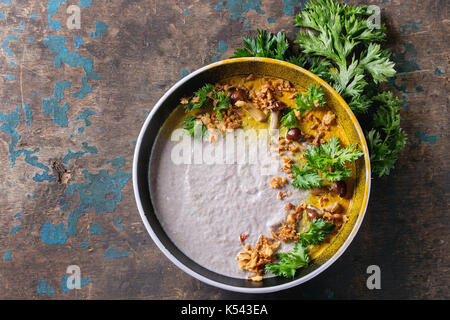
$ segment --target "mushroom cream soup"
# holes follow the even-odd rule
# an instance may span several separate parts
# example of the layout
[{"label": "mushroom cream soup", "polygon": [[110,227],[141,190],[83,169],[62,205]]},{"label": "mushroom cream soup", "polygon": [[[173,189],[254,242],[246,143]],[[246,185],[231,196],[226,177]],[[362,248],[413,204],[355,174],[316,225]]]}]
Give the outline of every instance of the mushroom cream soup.
[{"label": "mushroom cream soup", "polygon": [[152,152],[149,175],[152,201],[156,215],[167,235],[182,252],[201,265],[215,272],[228,276],[258,281],[274,275],[292,276],[297,268],[304,267],[325,249],[348,218],[346,214],[352,195],[352,178],[355,168],[353,162],[361,155],[356,146],[350,146],[333,112],[328,108],[320,87],[297,88],[287,81],[273,78],[256,78],[250,76],[227,79],[215,84],[207,84],[194,93],[187,93],[160,130]]}]

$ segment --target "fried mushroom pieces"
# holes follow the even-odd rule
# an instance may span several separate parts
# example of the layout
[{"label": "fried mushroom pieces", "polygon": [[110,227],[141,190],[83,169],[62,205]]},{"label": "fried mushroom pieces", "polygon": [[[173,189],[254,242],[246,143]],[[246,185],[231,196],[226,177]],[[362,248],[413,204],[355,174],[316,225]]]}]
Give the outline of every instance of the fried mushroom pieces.
[{"label": "fried mushroom pieces", "polygon": [[256,244],[252,249],[248,243],[244,246],[245,252],[239,253],[237,257],[239,268],[247,271],[254,272],[248,278],[254,281],[261,281],[264,273],[264,266],[274,260],[276,251],[280,245],[280,242],[278,242],[274,239],[261,235],[258,239]]}]

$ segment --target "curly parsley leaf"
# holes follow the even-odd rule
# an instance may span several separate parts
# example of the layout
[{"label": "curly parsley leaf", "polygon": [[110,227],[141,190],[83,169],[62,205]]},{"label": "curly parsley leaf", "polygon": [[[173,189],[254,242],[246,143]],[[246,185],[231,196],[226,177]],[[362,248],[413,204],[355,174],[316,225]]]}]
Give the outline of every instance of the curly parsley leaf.
[{"label": "curly parsley leaf", "polygon": [[201,129],[201,136],[203,137],[207,130],[206,126],[201,123],[201,122],[197,120],[196,116],[190,115],[188,115],[183,122],[182,126],[186,133],[192,137],[193,137],[197,134],[199,135]]},{"label": "curly parsley leaf", "polygon": [[194,93],[194,97],[185,105],[185,111],[188,112],[204,107],[207,102],[209,99],[208,94],[213,93],[215,93],[216,89],[212,84],[206,84]]},{"label": "curly parsley leaf", "polygon": [[302,267],[306,267],[309,263],[310,259],[307,249],[302,243],[296,241],[293,251],[288,253],[278,253],[277,256],[278,261],[273,263],[265,264],[265,270],[271,272],[276,275],[281,276],[288,278],[294,277],[296,270]]},{"label": "curly parsley leaf", "polygon": [[313,109],[315,107],[319,107],[325,105],[324,94],[321,87],[309,84],[308,88],[308,92],[305,94],[297,94],[296,99],[296,107],[300,112],[302,114]]},{"label": "curly parsley leaf", "polygon": [[221,91],[214,93],[213,99],[218,102],[216,102],[213,109],[217,111],[217,117],[219,121],[222,121],[223,117],[221,110],[227,110],[229,107],[231,103],[230,99],[226,93],[222,91]]},{"label": "curly parsley leaf", "polygon": [[309,146],[305,152],[305,158],[307,161],[309,167],[316,170],[320,170],[321,176],[325,179],[332,181],[337,181],[349,178],[351,174],[351,170],[345,165],[357,160],[357,159],[364,154],[358,150],[353,144],[345,148],[341,148],[339,139],[335,136],[334,136],[325,143],[319,146]]},{"label": "curly parsley leaf", "polygon": [[380,177],[389,174],[398,158],[398,152],[406,145],[406,135],[400,126],[400,109],[401,101],[390,92],[383,92],[374,97],[374,101],[378,104],[377,110],[373,118],[373,128],[366,132],[366,137],[370,151],[370,156],[372,171]]},{"label": "curly parsley leaf", "polygon": [[330,69],[329,83],[349,102],[349,106],[357,113],[367,112],[370,106],[370,97],[365,97],[368,93],[366,89],[370,80],[376,84],[385,80],[395,74],[394,64],[390,59],[388,51],[382,50],[379,43],[385,39],[385,26],[381,25],[378,29],[372,26],[370,17],[373,13],[368,6],[349,6],[333,0],[311,0],[300,13],[296,16],[295,21],[296,26],[307,29],[307,31],[298,33],[296,42],[304,52],[311,56],[320,56],[330,61],[336,67]]},{"label": "curly parsley leaf", "polygon": [[320,175],[316,170],[310,169],[306,164],[300,169],[297,165],[293,165],[292,170],[294,175],[294,179],[292,180],[292,184],[295,188],[302,189],[309,189],[322,186],[323,180]]},{"label": "curly parsley leaf", "polygon": [[308,230],[299,234],[299,241],[296,242],[292,252],[284,253],[277,253],[277,261],[272,263],[266,264],[265,270],[271,272],[276,275],[288,278],[294,277],[297,269],[308,266],[310,259],[308,251],[308,246],[311,245],[320,244],[329,234],[334,228],[335,225],[322,219],[313,219],[310,223]]},{"label": "curly parsley leaf", "polygon": [[330,233],[334,229],[335,225],[334,224],[323,219],[318,219],[314,218],[316,219],[312,219],[308,230],[304,232],[299,234],[299,242],[301,242],[303,246],[307,247],[307,246],[315,244],[320,244]]},{"label": "curly parsley leaf", "polygon": [[275,59],[284,60],[287,51],[289,47],[289,43],[286,38],[285,33],[279,32],[275,35],[268,32],[264,30],[257,30],[257,36],[253,37],[243,37],[242,40],[244,47],[237,49],[234,53],[233,58],[240,57],[249,57],[253,56],[258,57],[266,57]]},{"label": "curly parsley leaf", "polygon": [[293,128],[297,127],[297,119],[295,115],[294,110],[290,110],[282,117],[280,121],[281,123],[281,128],[287,128],[288,130]]}]

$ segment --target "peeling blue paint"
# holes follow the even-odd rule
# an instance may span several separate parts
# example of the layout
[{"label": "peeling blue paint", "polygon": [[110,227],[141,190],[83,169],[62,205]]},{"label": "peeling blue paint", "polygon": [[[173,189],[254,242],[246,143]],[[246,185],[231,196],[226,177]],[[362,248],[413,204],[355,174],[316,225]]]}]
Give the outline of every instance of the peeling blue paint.
[{"label": "peeling blue paint", "polygon": [[189,14],[189,10],[187,9],[185,9],[184,12],[185,15],[188,15]]},{"label": "peeling blue paint", "polygon": [[22,228],[22,226],[21,225],[17,225],[17,226],[12,227],[9,233],[7,234],[10,235],[16,235],[18,230]]},{"label": "peeling blue paint", "polygon": [[81,36],[80,35],[76,35],[74,38],[74,48],[76,49],[80,48],[80,45],[84,44],[84,42]]},{"label": "peeling blue paint", "polygon": [[430,135],[426,134],[423,130],[419,130],[415,132],[414,135],[417,140],[419,144],[424,143],[424,142],[429,144],[430,145],[434,145],[438,143],[438,139],[443,135],[439,134]]},{"label": "peeling blue paint", "polygon": [[283,8],[284,14],[288,16],[292,16],[295,14],[294,10],[297,9],[304,8],[305,4],[308,1],[306,0],[283,0]]},{"label": "peeling blue paint", "polygon": [[87,108],[83,109],[81,114],[76,117],[76,120],[83,119],[85,123],[86,126],[90,126],[91,124],[92,123],[88,120],[88,116],[97,114],[96,112]]},{"label": "peeling blue paint", "polygon": [[40,151],[40,150],[41,149],[37,148],[32,151],[26,150],[18,150],[21,152],[25,155],[25,157],[24,161],[29,164],[35,167],[42,169],[44,171],[41,173],[36,173],[34,177],[33,178],[34,181],[39,182],[47,181],[50,182],[54,180],[55,180],[55,176],[51,174],[49,174],[50,168],[47,166],[37,161],[38,157],[36,156],[30,156]]},{"label": "peeling blue paint", "polygon": [[180,72],[181,75],[180,78],[181,79],[188,75],[189,73],[189,71],[185,69],[181,69]]},{"label": "peeling blue paint", "polygon": [[53,20],[53,16],[57,14],[59,8],[63,1],[65,4],[68,0],[49,0],[47,8],[48,16],[48,25],[47,29],[49,28],[54,31],[58,31],[61,27],[61,22],[58,20]]},{"label": "peeling blue paint", "polygon": [[64,91],[70,88],[72,83],[71,81],[61,81],[55,83],[54,92],[51,98],[42,98],[42,106],[44,113],[48,116],[53,115],[52,122],[56,123],[61,127],[68,127],[67,110],[68,112],[69,107],[67,103],[63,103],[62,107],[59,107],[60,102],[64,99]]},{"label": "peeling blue paint", "polygon": [[434,72],[435,75],[443,75],[444,73],[438,68],[436,68]]},{"label": "peeling blue paint", "polygon": [[102,34],[106,32],[108,28],[108,26],[105,22],[101,21],[95,21],[95,32],[93,32],[89,35],[92,37],[99,38],[103,35]]},{"label": "peeling blue paint", "polygon": [[124,230],[124,226],[121,224],[122,220],[122,218],[121,220],[118,216],[114,216],[114,220],[116,223],[116,224],[120,231],[123,231]]},{"label": "peeling blue paint", "polygon": [[[69,279],[69,275],[65,274],[62,276],[61,285],[61,291],[62,289],[63,293],[67,293],[71,291],[72,290],[67,287],[67,280]],[[82,277],[80,280],[80,286],[83,287],[87,285],[92,282],[94,282],[91,280],[87,278],[89,277]],[[74,289],[77,290],[79,289]]]},{"label": "peeling blue paint", "polygon": [[14,56],[14,54],[10,50],[8,46],[9,44],[9,40],[4,40],[1,45],[4,50],[8,55],[9,56]]},{"label": "peeling blue paint", "polygon": [[8,249],[5,251],[4,260],[5,261],[11,261],[12,259],[12,250]]},{"label": "peeling blue paint", "polygon": [[[107,170],[102,169],[96,174],[90,174],[87,170],[83,170],[82,172],[87,183],[71,184],[66,187],[65,193],[72,195],[77,191],[79,204],[67,216],[67,228],[60,222],[56,227],[50,223],[46,223],[41,230],[41,238],[44,243],[51,244],[65,243],[68,236],[76,236],[78,220],[93,208],[96,214],[103,214],[112,212],[115,210],[117,202],[120,202],[122,198],[122,189],[131,177],[131,173],[120,170],[125,163],[125,159],[121,157],[117,157],[106,162],[116,168],[114,174],[110,175]],[[71,205],[71,202],[64,199],[58,203],[68,209]]]},{"label": "peeling blue paint", "polygon": [[255,10],[259,14],[265,14],[265,11],[261,9],[262,3],[258,0],[243,0],[245,1],[237,0],[219,0],[219,4],[214,8],[218,11],[224,10],[228,11],[231,19],[236,21],[240,18],[244,18],[242,14],[249,12],[251,10]]},{"label": "peeling blue paint", "polygon": [[79,0],[79,3],[81,7],[86,8],[90,8],[92,4],[92,0]]},{"label": "peeling blue paint", "polygon": [[102,235],[103,233],[103,229],[100,225],[96,223],[92,223],[92,224],[89,229],[89,233],[93,235]]},{"label": "peeling blue paint", "polygon": [[42,276],[40,281],[37,287],[37,293],[40,294],[47,294],[45,295],[50,296],[54,294],[55,294],[55,292],[51,287],[49,283],[45,281],[44,282]]},{"label": "peeling blue paint", "polygon": [[409,24],[401,25],[401,33],[402,35],[406,33],[407,29],[410,29],[414,31],[420,30],[421,29],[417,26],[420,24],[422,24],[422,21],[416,21],[418,22],[413,22]]},{"label": "peeling blue paint", "polygon": [[275,23],[276,21],[276,20],[270,17],[268,19],[267,17],[267,22],[271,24],[271,23]]},{"label": "peeling blue paint", "polygon": [[418,65],[414,59],[408,60],[407,59],[408,54],[410,58],[414,58],[417,56],[417,52],[413,44],[405,43],[407,44],[403,44],[404,50],[404,51],[400,53],[396,52],[393,52],[392,56],[392,60],[396,63],[396,67],[395,67],[398,73],[403,73],[412,72],[420,69],[419,65]]},{"label": "peeling blue paint", "polygon": [[13,111],[8,114],[3,114],[0,110],[0,122],[4,123],[0,126],[0,130],[9,135],[11,140],[8,147],[9,152],[9,156],[11,160],[11,167],[14,166],[16,158],[20,155],[20,152],[14,150],[14,148],[17,144],[21,137],[19,133],[16,131],[21,115],[21,114]]},{"label": "peeling blue paint", "polygon": [[3,11],[0,11],[0,20],[4,19],[5,17],[5,15]]},{"label": "peeling blue paint", "polygon": [[25,119],[27,127],[28,126],[30,126],[32,117],[32,111],[29,106],[29,104],[24,104]]},{"label": "peeling blue paint", "polygon": [[228,47],[227,43],[221,40],[220,40],[218,45],[218,49],[215,51],[219,53],[219,55],[212,58],[213,63],[214,62],[219,61],[222,56],[222,54],[226,52],[228,48]]},{"label": "peeling blue paint", "polygon": [[2,77],[4,77],[4,78],[11,81],[11,80],[15,80],[16,78],[16,76],[14,75],[6,75]]},{"label": "peeling blue paint", "polygon": [[46,222],[41,229],[40,234],[41,239],[45,244],[54,245],[60,244],[64,244],[67,239],[67,233],[63,223],[60,223],[55,226],[49,222]]},{"label": "peeling blue paint", "polygon": [[81,82],[81,87],[80,91],[73,93],[72,96],[78,98],[83,98],[92,91],[92,85],[88,85],[88,80],[99,80],[102,78],[96,74],[93,70],[93,60],[89,57],[84,58],[76,51],[69,51],[65,44],[66,40],[64,37],[57,35],[48,35],[46,40],[43,41],[44,45],[45,45],[50,49],[51,53],[57,53],[53,58],[53,63],[56,68],[62,68],[62,62],[72,67],[82,67],[86,75],[82,77]]},{"label": "peeling blue paint", "polygon": [[66,164],[69,164],[69,161],[73,159],[78,159],[82,157],[84,155],[89,153],[92,154],[96,154],[98,153],[98,149],[94,146],[89,146],[87,142],[82,142],[82,149],[83,147],[84,151],[73,152],[69,149],[67,149],[67,154],[63,157],[62,162]]},{"label": "peeling blue paint", "polygon": [[104,258],[108,259],[115,258],[127,257],[129,256],[129,252],[127,251],[125,251],[121,253],[118,249],[111,247],[104,252]]}]

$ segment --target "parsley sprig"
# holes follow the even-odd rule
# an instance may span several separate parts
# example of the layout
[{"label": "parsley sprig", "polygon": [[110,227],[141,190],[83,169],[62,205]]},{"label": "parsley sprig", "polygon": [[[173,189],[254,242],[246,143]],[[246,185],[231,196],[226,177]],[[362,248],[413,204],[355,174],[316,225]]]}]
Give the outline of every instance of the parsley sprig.
[{"label": "parsley sprig", "polygon": [[201,132],[201,136],[203,137],[207,130],[206,126],[201,123],[201,122],[197,120],[196,116],[190,115],[188,115],[183,122],[182,126],[186,133],[191,136],[194,137],[197,132],[197,130],[199,130],[198,132]]},{"label": "parsley sprig", "polygon": [[203,108],[210,99],[218,101],[213,108],[217,113],[217,117],[219,121],[222,121],[223,117],[221,110],[227,110],[231,104],[230,99],[227,94],[223,91],[219,91],[211,84],[206,84],[195,92],[194,95],[188,102],[185,106],[185,111],[190,112],[197,109]]},{"label": "parsley sprig", "polygon": [[286,253],[278,253],[277,256],[278,261],[271,263],[265,265],[265,270],[279,276],[290,278],[294,277],[297,269],[304,267],[307,267],[310,261],[308,246],[322,243],[325,238],[334,230],[334,224],[331,223],[322,219],[313,219],[310,223],[308,230],[299,234],[299,239],[295,244],[293,251]]},{"label": "parsley sprig", "polygon": [[208,95],[209,93],[213,93],[217,90],[216,89],[212,84],[205,84],[204,86],[199,89],[194,93],[194,97],[191,99],[189,101],[185,106],[185,111],[188,112],[204,107],[208,100],[209,99]]},{"label": "parsley sprig", "polygon": [[300,112],[302,114],[308,111],[311,111],[315,106],[322,107],[325,103],[323,90],[319,86],[315,86],[310,83],[308,87],[308,92],[305,94],[300,94],[300,93],[296,95],[296,107]]},{"label": "parsley sprig", "polygon": [[351,175],[351,169],[347,168],[347,164],[355,161],[364,154],[353,145],[343,148],[340,143],[339,139],[335,136],[334,136],[323,144],[319,146],[309,145],[306,150],[304,156],[306,160],[306,165],[305,163],[301,169],[297,166],[293,166],[293,170],[294,178],[292,183],[294,187],[301,189],[308,189],[322,186],[326,180],[331,181],[338,181],[348,179]]},{"label": "parsley sprig", "polygon": [[229,108],[231,101],[230,103],[230,99],[225,92],[221,91],[217,92],[216,92],[213,97],[217,102],[213,109],[217,111],[217,117],[219,121],[222,121],[223,117],[221,110],[226,110]]}]

